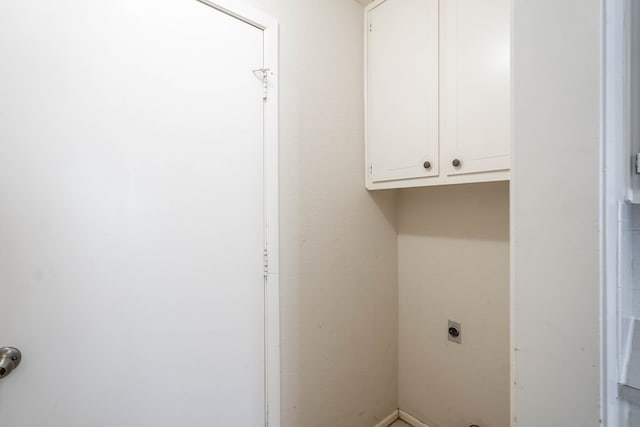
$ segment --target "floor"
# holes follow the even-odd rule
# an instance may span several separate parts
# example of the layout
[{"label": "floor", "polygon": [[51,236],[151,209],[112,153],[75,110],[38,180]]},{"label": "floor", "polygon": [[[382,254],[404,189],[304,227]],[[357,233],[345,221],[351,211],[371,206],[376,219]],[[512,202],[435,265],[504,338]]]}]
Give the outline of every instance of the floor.
[{"label": "floor", "polygon": [[390,426],[388,427],[411,427],[410,425],[406,423],[401,420],[398,420],[395,422]]}]

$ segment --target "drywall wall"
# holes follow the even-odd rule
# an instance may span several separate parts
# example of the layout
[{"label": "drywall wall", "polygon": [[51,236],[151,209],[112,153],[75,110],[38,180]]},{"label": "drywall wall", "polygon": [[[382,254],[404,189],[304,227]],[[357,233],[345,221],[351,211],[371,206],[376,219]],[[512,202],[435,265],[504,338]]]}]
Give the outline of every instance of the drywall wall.
[{"label": "drywall wall", "polygon": [[598,0],[514,0],[513,63],[513,117],[514,121],[512,195],[513,286],[514,382],[513,391],[515,426],[522,427],[600,426],[600,347],[599,224],[601,71],[602,2]]},{"label": "drywall wall", "polygon": [[386,192],[367,193],[363,181],[363,65],[362,6],[353,1],[327,0],[312,2],[289,0],[244,0],[249,4],[273,16],[280,24],[280,167],[281,257],[282,427],[371,427],[397,407],[397,267],[394,193]]},{"label": "drywall wall", "polygon": [[[399,311],[399,400],[401,408],[431,426],[454,427],[476,424],[481,426],[508,427],[509,420],[509,184],[504,182],[401,190],[398,202]],[[462,345],[449,342],[447,338],[447,320],[462,322]]]}]

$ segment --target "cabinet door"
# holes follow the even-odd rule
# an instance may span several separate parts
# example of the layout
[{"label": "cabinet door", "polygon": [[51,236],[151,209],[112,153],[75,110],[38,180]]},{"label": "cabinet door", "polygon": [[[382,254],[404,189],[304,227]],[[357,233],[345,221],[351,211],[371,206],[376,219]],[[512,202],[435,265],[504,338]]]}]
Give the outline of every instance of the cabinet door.
[{"label": "cabinet door", "polygon": [[447,0],[442,2],[441,31],[442,38],[441,49],[442,54],[441,61],[441,145],[444,167],[448,175],[454,175],[510,169],[510,14],[510,0]]},{"label": "cabinet door", "polygon": [[368,183],[438,175],[439,166],[438,135],[438,67],[439,20],[438,0],[385,0],[372,8],[367,15],[367,153]]}]

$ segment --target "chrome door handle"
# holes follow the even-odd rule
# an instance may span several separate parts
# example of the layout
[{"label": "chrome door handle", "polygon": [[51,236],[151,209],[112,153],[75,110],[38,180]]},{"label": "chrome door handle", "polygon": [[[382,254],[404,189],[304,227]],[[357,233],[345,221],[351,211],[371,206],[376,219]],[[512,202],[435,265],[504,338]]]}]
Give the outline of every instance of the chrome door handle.
[{"label": "chrome door handle", "polygon": [[16,368],[17,368],[21,361],[22,356],[20,351],[18,349],[11,347],[4,347],[0,349],[0,380],[6,377]]}]

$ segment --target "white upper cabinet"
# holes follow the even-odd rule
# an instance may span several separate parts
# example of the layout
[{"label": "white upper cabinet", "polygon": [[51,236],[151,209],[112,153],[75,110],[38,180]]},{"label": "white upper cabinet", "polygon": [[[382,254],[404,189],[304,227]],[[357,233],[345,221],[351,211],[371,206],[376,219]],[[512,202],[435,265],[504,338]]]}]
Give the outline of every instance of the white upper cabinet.
[{"label": "white upper cabinet", "polygon": [[367,96],[369,155],[369,169],[372,182],[380,182],[432,176],[438,176],[439,170],[438,130],[439,123],[438,46],[439,42],[438,21],[438,0],[387,0],[372,8],[367,15]]},{"label": "white upper cabinet", "polygon": [[505,180],[509,180],[511,119],[510,72],[510,0],[377,0],[365,9],[366,56],[366,184],[369,189],[394,188]]}]

